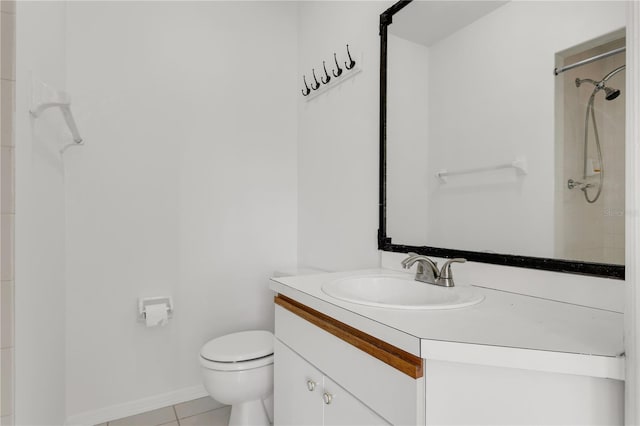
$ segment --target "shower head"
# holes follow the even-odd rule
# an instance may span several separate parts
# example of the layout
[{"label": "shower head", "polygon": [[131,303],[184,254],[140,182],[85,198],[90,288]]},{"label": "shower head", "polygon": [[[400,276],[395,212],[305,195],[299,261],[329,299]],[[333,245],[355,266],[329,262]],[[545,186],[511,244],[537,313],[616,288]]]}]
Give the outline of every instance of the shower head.
[{"label": "shower head", "polygon": [[605,99],[609,101],[616,99],[620,94],[621,93],[619,89],[614,89],[604,86],[603,87],[603,88],[605,92]]},{"label": "shower head", "polygon": [[576,87],[580,87],[581,84],[587,82],[593,84],[595,87],[593,92],[593,96],[594,94],[601,90],[605,90],[605,99],[609,101],[616,99],[621,93],[619,89],[615,89],[611,88],[605,86],[604,79],[598,82],[591,79],[582,79],[576,78],[575,81]]},{"label": "shower head", "polygon": [[605,90],[605,99],[610,101],[616,99],[621,93],[619,89],[613,89],[605,86],[605,83],[615,75],[622,71],[626,69],[626,65],[622,65],[612,71],[605,76],[602,80],[598,81],[593,80],[588,78],[584,79],[576,78],[575,83],[576,87],[580,87],[582,83],[588,82],[592,84],[596,87],[593,92],[593,96],[594,94],[601,90]]}]

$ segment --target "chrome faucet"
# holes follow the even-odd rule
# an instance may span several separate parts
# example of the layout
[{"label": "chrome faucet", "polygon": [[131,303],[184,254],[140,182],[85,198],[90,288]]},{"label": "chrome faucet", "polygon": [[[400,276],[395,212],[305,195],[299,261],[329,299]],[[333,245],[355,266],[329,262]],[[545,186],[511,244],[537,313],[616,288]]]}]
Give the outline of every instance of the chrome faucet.
[{"label": "chrome faucet", "polygon": [[418,263],[415,280],[431,284],[447,287],[454,287],[454,282],[451,267],[452,263],[465,263],[467,259],[459,258],[450,259],[445,262],[440,271],[438,268],[437,263],[425,256],[414,253],[409,253],[409,257],[405,258],[401,263],[404,269],[409,269],[414,263]]}]

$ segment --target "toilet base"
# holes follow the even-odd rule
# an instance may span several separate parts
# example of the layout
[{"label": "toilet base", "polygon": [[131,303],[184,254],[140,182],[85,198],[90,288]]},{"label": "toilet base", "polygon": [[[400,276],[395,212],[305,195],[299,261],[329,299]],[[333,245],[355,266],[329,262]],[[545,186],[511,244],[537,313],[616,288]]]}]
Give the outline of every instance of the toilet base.
[{"label": "toilet base", "polygon": [[232,406],[229,422],[229,426],[244,426],[248,425],[255,426],[271,426],[265,410],[262,399],[250,401],[236,404]]}]

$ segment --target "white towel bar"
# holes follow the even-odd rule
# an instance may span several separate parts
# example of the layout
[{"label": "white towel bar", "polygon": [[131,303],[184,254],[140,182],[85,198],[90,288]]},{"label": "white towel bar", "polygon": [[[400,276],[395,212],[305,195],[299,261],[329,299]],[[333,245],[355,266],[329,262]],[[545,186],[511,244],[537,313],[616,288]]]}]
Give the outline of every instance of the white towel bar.
[{"label": "white towel bar", "polygon": [[527,175],[527,162],[525,157],[519,157],[510,163],[498,164],[498,165],[464,169],[452,171],[449,171],[445,169],[440,170],[434,175],[443,183],[447,183],[447,177],[452,176],[480,173],[484,172],[511,168],[515,169],[517,174],[522,175]]},{"label": "white towel bar", "polygon": [[44,110],[54,107],[60,107],[64,119],[71,133],[74,143],[63,147],[62,152],[70,146],[81,144],[83,143],[83,139],[80,135],[70,107],[71,104],[69,96],[66,92],[57,90],[42,82],[34,80],[32,87],[32,104],[29,112],[34,118],[38,118]]}]

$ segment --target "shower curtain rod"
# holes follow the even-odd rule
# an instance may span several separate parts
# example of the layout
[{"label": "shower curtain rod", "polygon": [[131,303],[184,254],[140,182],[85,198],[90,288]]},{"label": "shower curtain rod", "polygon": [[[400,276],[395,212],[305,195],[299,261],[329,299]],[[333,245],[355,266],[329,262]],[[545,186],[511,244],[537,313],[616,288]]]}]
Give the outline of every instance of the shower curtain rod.
[{"label": "shower curtain rod", "polygon": [[608,52],[603,53],[577,62],[566,66],[558,67],[554,69],[554,75],[558,75],[563,72],[580,66],[585,65],[590,63],[616,54],[621,53],[626,51],[626,47],[622,47],[620,48],[614,49]]}]

